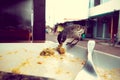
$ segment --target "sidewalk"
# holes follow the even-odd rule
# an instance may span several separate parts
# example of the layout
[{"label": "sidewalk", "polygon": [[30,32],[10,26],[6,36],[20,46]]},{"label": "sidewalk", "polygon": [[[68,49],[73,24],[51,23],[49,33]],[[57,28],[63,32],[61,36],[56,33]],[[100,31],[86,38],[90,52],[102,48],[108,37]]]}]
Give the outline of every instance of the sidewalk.
[{"label": "sidewalk", "polygon": [[[100,51],[110,54],[111,54],[115,55],[120,56],[120,46],[118,45],[117,45],[114,47],[110,46],[108,43],[104,43],[106,42],[102,40],[90,39],[86,38],[86,39],[82,41],[78,41],[80,42],[76,45],[82,46],[87,48],[87,44],[88,40],[95,40],[96,44],[94,49]],[[49,41],[57,42],[57,34],[55,34],[49,33],[51,34],[46,34],[46,40],[51,40]]]},{"label": "sidewalk", "polygon": [[[120,46],[116,45],[118,46],[113,47],[109,45],[110,44],[103,42],[105,41],[100,40],[96,40],[94,38],[95,42],[96,42],[95,48],[93,49],[100,51],[110,54],[111,54],[115,55],[120,56]],[[87,40],[81,41],[77,44],[81,46],[87,47],[87,44],[88,40],[92,40],[94,39],[90,39],[87,39]]]}]

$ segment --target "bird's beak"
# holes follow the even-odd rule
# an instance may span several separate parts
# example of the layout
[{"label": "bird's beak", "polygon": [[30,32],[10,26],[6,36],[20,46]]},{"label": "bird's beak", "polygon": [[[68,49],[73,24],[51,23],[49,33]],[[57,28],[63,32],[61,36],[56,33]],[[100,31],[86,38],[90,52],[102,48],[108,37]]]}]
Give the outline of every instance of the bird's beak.
[{"label": "bird's beak", "polygon": [[57,40],[59,44],[62,44],[62,40],[61,42],[62,37],[62,33],[59,33],[57,37]]},{"label": "bird's beak", "polygon": [[59,32],[57,39],[59,44],[63,44],[65,42],[66,38],[67,37],[62,35],[64,34],[60,33]]}]

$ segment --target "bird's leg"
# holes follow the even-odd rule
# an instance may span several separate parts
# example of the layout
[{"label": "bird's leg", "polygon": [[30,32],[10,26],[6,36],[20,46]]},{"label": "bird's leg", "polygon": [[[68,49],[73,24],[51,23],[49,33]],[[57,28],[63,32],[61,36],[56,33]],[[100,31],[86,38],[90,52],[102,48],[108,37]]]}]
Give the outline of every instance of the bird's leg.
[{"label": "bird's leg", "polygon": [[70,46],[73,47],[74,46],[80,41],[81,37],[79,38],[75,38],[72,42],[75,40],[77,41],[75,43],[71,43]]},{"label": "bird's leg", "polygon": [[72,47],[76,45],[79,41],[79,39],[75,39],[78,40],[76,42],[72,44],[72,42],[70,46]]},{"label": "bird's leg", "polygon": [[65,45],[69,45],[71,47],[75,46],[79,41],[78,38],[77,41],[74,43],[73,43],[76,39],[74,39],[70,42],[66,42],[68,43]]},{"label": "bird's leg", "polygon": [[67,45],[71,45],[75,40],[74,38],[71,42],[67,42],[66,46]]}]

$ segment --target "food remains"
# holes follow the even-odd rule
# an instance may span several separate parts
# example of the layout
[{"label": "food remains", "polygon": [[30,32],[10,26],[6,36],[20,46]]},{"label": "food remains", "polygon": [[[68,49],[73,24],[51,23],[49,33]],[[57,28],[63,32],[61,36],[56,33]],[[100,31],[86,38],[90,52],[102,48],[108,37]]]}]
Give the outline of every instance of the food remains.
[{"label": "food remains", "polygon": [[54,50],[51,48],[47,48],[43,50],[40,54],[42,56],[49,56],[54,55]]},{"label": "food remains", "polygon": [[44,50],[40,52],[40,55],[43,56],[50,56],[55,54],[55,50],[56,51],[60,54],[65,54],[65,50],[62,46],[62,44],[59,44],[57,48],[56,49],[52,48],[48,48],[42,49]]},{"label": "food remains", "polygon": [[65,54],[65,50],[62,46],[62,44],[59,44],[57,48],[57,50],[59,53],[60,54]]}]

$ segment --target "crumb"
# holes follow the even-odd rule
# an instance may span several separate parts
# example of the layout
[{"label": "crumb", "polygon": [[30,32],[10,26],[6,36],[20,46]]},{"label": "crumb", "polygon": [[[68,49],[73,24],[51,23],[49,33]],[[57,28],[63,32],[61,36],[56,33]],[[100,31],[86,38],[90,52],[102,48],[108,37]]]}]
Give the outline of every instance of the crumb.
[{"label": "crumb", "polygon": [[42,62],[37,62],[37,64],[42,64]]}]

